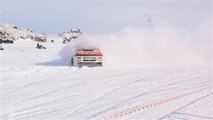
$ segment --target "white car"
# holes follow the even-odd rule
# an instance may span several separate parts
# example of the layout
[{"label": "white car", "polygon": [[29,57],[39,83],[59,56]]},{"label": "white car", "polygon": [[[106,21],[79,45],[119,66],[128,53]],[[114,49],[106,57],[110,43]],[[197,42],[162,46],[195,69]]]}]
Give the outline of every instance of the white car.
[{"label": "white car", "polygon": [[73,66],[77,66],[81,67],[84,66],[93,67],[98,66],[102,66],[103,58],[102,60],[103,55],[101,51],[99,49],[95,48],[82,48],[84,49],[79,49],[75,50],[75,51],[71,59],[71,65]]}]

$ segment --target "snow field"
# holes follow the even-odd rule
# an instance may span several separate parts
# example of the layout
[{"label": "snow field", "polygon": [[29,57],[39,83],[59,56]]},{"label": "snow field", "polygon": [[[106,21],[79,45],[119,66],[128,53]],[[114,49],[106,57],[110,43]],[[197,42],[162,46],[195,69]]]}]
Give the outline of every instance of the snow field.
[{"label": "snow field", "polygon": [[1,114],[0,118],[4,120],[87,120],[112,119],[133,120],[140,119],[145,120],[168,119],[207,119],[212,118],[212,87],[204,90],[203,87],[212,86],[212,68],[209,64],[177,66],[146,67],[136,66],[104,67],[90,68],[86,67],[78,68],[69,66],[66,60],[60,58],[57,53],[64,47],[64,44],[58,43],[48,43],[44,44],[48,49],[42,50],[35,49],[36,42],[19,41],[13,45],[5,45],[5,51],[1,51],[0,68],[1,76]]}]

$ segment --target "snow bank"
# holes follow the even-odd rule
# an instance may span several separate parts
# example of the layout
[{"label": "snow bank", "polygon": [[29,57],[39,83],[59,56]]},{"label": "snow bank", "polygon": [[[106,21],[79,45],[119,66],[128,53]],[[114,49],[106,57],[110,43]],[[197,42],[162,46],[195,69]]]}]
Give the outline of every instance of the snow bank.
[{"label": "snow bank", "polygon": [[79,38],[73,41],[69,44],[60,52],[60,56],[64,59],[69,60],[74,50],[80,45],[90,45],[94,46],[98,48],[103,51],[104,57],[104,66],[119,66],[134,65],[149,66],[151,65],[156,66],[163,65],[186,64],[192,64],[205,63],[211,61],[212,51],[211,52],[212,38],[211,34],[212,30],[212,21],[205,21],[205,24],[198,25],[198,29],[193,31],[188,31],[184,29],[178,28],[171,24],[167,23],[162,23],[158,24],[151,28],[126,28],[115,33],[107,35],[96,35],[84,34]]}]

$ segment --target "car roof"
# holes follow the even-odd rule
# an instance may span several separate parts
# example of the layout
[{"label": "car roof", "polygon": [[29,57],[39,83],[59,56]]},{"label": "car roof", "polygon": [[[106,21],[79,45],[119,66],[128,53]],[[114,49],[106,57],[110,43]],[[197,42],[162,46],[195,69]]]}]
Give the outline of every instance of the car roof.
[{"label": "car roof", "polygon": [[100,49],[94,48],[79,48],[75,50],[78,51],[91,51],[98,50]]}]

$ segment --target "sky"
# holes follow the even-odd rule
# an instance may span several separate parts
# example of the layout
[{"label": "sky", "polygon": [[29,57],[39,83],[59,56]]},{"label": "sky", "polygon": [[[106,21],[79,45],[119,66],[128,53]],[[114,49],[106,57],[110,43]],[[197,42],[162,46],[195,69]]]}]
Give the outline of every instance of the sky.
[{"label": "sky", "polygon": [[112,33],[119,30],[130,27],[136,28],[151,27],[160,22],[169,22],[179,27],[183,27],[187,29],[192,29],[196,28],[198,24],[213,16],[212,15],[213,7],[213,0],[98,0],[42,0],[0,0],[0,23],[9,23],[14,24],[21,27],[28,28],[38,33],[47,33],[54,34],[69,30],[72,28],[77,28],[81,29],[84,33],[101,34],[107,34]]}]

